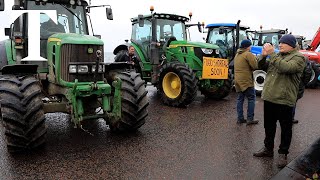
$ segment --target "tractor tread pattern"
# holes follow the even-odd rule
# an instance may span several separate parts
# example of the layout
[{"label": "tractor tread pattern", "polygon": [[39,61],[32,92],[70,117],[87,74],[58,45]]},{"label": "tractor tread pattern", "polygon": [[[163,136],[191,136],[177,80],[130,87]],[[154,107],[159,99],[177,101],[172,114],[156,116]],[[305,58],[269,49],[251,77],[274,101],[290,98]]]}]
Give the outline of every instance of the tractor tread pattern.
[{"label": "tractor tread pattern", "polygon": [[118,71],[116,76],[120,78],[122,82],[121,91],[121,108],[122,110],[121,119],[115,123],[111,125],[111,129],[115,132],[119,132],[134,131],[141,127],[141,126],[145,124],[145,120],[148,114],[147,108],[149,104],[148,98],[147,96],[147,92],[145,88],[145,81],[141,79],[141,75],[133,70],[126,71]]},{"label": "tractor tread pattern", "polygon": [[3,125],[5,129],[5,134],[7,145],[8,151],[12,153],[21,152],[39,147],[39,146],[44,144],[45,140],[46,129],[41,90],[40,86],[37,80],[34,76],[25,76],[7,75],[3,75],[0,79],[0,86],[2,87],[0,91],[1,109]]},{"label": "tractor tread pattern", "polygon": [[[164,104],[175,107],[185,107],[191,103],[192,103],[195,98],[197,95],[198,87],[197,82],[198,84],[198,79],[197,79],[195,74],[190,67],[186,64],[181,63],[177,61],[176,61],[165,64],[160,70],[160,81],[158,85],[158,89],[160,90],[161,94],[161,98]],[[181,92],[182,90],[181,95],[174,99],[172,99],[166,96],[163,90],[162,83],[162,81],[166,73],[173,72],[179,76],[182,83]]]}]

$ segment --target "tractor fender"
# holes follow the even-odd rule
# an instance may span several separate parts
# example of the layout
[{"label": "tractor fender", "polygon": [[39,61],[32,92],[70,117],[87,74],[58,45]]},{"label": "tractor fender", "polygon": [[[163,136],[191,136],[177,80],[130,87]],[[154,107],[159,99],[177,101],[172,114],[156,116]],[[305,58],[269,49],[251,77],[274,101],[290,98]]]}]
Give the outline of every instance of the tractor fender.
[{"label": "tractor fender", "polygon": [[17,64],[13,65],[7,65],[3,67],[1,71],[3,75],[4,74],[37,74],[37,71],[38,65],[32,64]]},{"label": "tractor fender", "polygon": [[118,46],[114,49],[113,54],[116,55],[117,55],[118,52],[122,50],[128,51],[126,50],[128,50],[128,46],[124,44],[122,44]]},{"label": "tractor fender", "polygon": [[0,71],[4,66],[8,65],[7,53],[6,52],[5,41],[0,41]]}]

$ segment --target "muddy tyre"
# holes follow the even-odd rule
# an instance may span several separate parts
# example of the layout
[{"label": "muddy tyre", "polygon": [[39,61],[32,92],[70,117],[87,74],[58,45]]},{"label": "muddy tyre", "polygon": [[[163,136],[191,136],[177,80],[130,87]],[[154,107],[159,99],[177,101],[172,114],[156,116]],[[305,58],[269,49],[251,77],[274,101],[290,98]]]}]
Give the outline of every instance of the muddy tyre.
[{"label": "muddy tyre", "polygon": [[19,76],[19,77],[12,75],[2,75],[0,78],[0,89],[1,111],[1,115],[3,126],[5,130],[5,135],[8,151],[12,153],[25,151],[33,149],[39,147],[45,143],[46,128],[45,123],[45,117],[43,109],[42,95],[40,86],[38,80],[32,76]]},{"label": "muddy tyre", "polygon": [[[232,90],[234,82],[233,81],[234,78],[233,77],[232,70],[230,69],[229,68],[228,79],[222,80],[219,81],[223,81],[223,85],[217,88],[201,89],[201,93],[206,97],[212,99],[222,99],[228,96]],[[211,80],[212,85],[215,82],[213,81],[217,82],[217,80]]]},{"label": "muddy tyre", "polygon": [[164,65],[160,70],[160,75],[158,87],[159,92],[162,100],[164,104],[175,107],[184,107],[190,104],[194,100],[197,95],[198,85],[197,87],[198,80],[195,75],[191,68],[186,65],[179,62],[172,62]]},{"label": "muddy tyre", "polygon": [[320,74],[320,67],[316,67],[318,66],[314,63],[312,63],[312,73],[311,78],[307,85],[305,86],[308,88],[317,88],[318,82],[318,77]]},{"label": "muddy tyre", "polygon": [[122,112],[120,120],[110,125],[111,130],[115,132],[119,132],[134,131],[138,129],[145,124],[145,120],[148,115],[147,106],[148,108],[149,103],[147,95],[147,92],[145,88],[145,81],[141,79],[140,74],[133,70],[128,70],[120,72],[120,71],[115,72],[115,76],[119,77],[122,81],[121,94],[121,106]]}]

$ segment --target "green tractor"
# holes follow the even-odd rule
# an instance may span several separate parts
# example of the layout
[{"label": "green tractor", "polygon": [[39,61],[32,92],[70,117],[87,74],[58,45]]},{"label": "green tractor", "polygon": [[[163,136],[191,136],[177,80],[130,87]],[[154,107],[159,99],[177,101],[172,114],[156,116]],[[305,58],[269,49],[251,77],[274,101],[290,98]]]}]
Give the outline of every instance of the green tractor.
[{"label": "green tractor", "polygon": [[[57,22],[48,26],[50,19],[46,13],[40,13],[40,41],[37,40],[40,45],[40,55],[48,61],[25,60],[34,44],[30,45],[30,37],[28,38],[28,14],[21,15],[10,27],[5,29],[5,33],[10,39],[0,42],[0,67],[1,71],[0,80],[0,105],[1,120],[4,128],[8,152],[19,152],[36,148],[44,144],[46,132],[45,119],[45,113],[63,112],[70,114],[70,120],[77,127],[83,129],[81,122],[103,118],[112,131],[123,132],[136,130],[143,125],[148,114],[147,109],[148,104],[147,93],[144,82],[139,74],[132,70],[131,66],[125,63],[116,63],[108,64],[104,63],[104,42],[97,37],[89,35],[87,16],[91,9],[99,6],[91,6],[84,0],[40,0],[15,0],[13,10],[55,10],[57,17]],[[112,9],[108,5],[106,9],[108,19],[112,19]],[[0,0],[2,6],[5,0]]]},{"label": "green tractor", "polygon": [[[173,14],[157,13],[153,13],[153,8],[150,8],[151,14],[147,15],[140,15],[131,19],[132,25],[131,45],[135,48],[136,54],[140,61],[139,66],[136,66],[137,71],[141,73],[144,80],[157,87],[162,99],[163,103],[170,106],[179,107],[184,107],[191,103],[197,95],[198,88],[206,97],[220,99],[224,98],[231,92],[232,84],[231,72],[229,70],[227,59],[220,58],[219,47],[211,44],[199,42],[191,42],[187,40],[188,27],[194,24],[186,24],[190,19],[186,17]],[[116,56],[115,61],[121,61],[121,57],[127,50],[127,45],[120,45],[113,52]]]}]

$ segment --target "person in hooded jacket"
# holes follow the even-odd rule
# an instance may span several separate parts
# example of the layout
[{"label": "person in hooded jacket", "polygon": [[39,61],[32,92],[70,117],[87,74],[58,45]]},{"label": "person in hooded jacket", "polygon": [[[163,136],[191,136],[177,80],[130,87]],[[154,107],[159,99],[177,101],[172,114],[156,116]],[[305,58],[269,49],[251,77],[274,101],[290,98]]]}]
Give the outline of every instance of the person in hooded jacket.
[{"label": "person in hooded jacket", "polygon": [[[258,123],[258,120],[254,120],[254,114],[256,94],[254,88],[253,71],[257,69],[258,67],[257,61],[255,56],[250,52],[250,49],[252,44],[250,40],[244,39],[246,40],[241,41],[240,47],[237,51],[236,55],[234,59],[234,65],[235,85],[235,89],[238,94],[237,101],[237,124],[245,123],[249,125]],[[247,116],[247,120],[244,119],[243,110],[244,98],[248,98]]]}]

